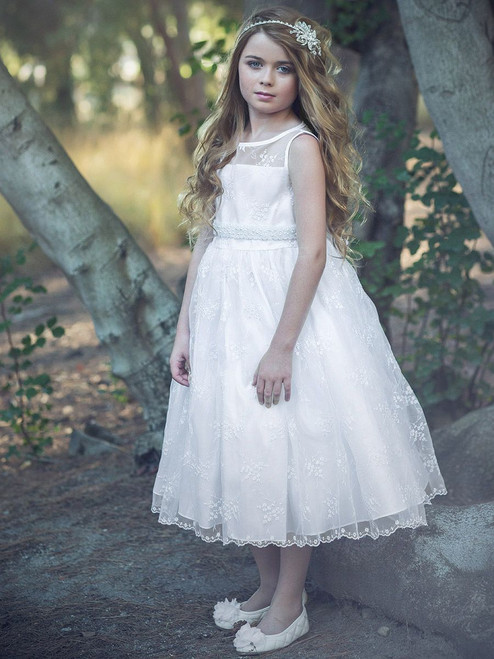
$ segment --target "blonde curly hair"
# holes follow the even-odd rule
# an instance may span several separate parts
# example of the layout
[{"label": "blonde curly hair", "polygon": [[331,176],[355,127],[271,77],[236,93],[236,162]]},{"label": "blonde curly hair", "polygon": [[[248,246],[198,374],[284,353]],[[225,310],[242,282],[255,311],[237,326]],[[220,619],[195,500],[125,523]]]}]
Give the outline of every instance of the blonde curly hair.
[{"label": "blonde curly hair", "polygon": [[[227,74],[213,112],[202,126],[198,145],[194,154],[195,173],[190,177],[180,203],[180,210],[189,226],[191,236],[204,224],[214,225],[215,201],[223,192],[218,171],[232,159],[249,119],[248,107],[240,92],[238,70],[240,57],[250,37],[257,32],[263,32],[286,50],[298,77],[298,95],[292,108],[296,114],[319,139],[326,180],[326,219],[328,231],[342,254],[346,255],[352,231],[352,221],[359,210],[366,205],[358,175],[361,161],[352,144],[348,105],[333,77],[340,71],[339,63],[330,51],[331,36],[329,31],[289,7],[275,7],[255,12],[241,27],[235,44],[230,54]],[[275,22],[248,28],[251,23],[270,20],[293,24],[303,20],[315,30],[321,44],[321,55],[313,54],[307,46],[298,42],[287,26]]]}]

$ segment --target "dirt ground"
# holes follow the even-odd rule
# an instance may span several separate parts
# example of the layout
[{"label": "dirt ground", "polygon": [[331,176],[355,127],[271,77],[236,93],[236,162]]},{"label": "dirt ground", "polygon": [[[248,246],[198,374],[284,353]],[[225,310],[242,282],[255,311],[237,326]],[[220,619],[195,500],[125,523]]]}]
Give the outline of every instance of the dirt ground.
[{"label": "dirt ground", "polygon": [[[117,385],[111,379],[107,355],[97,342],[89,316],[58,272],[52,270],[42,278],[50,294],[30,308],[16,328],[21,334],[54,313],[66,329],[66,335],[39,352],[38,366],[51,374],[55,388],[52,413],[56,425],[53,447],[47,450],[43,460],[16,459],[0,463],[1,522],[1,623],[0,654],[5,659],[97,658],[107,659],[184,657],[188,659],[235,657],[232,632],[220,632],[212,622],[212,607],[217,600],[226,597],[246,598],[256,586],[255,569],[247,548],[204,543],[189,532],[159,525],[149,509],[153,475],[136,476],[132,452],[133,441],[144,429],[137,404],[116,400]],[[461,657],[445,639],[390,620],[378,612],[351,602],[335,601],[308,581],[310,633],[287,649],[270,654],[277,657],[369,659],[373,657],[396,659],[455,659]],[[71,429],[82,429],[91,418],[123,439],[120,448],[99,457],[69,456],[68,447]],[[169,250],[152,256],[166,281],[173,287],[185,268],[187,256],[183,250]],[[0,426],[0,449],[10,442],[8,429]],[[0,344],[0,359],[7,346]]]}]

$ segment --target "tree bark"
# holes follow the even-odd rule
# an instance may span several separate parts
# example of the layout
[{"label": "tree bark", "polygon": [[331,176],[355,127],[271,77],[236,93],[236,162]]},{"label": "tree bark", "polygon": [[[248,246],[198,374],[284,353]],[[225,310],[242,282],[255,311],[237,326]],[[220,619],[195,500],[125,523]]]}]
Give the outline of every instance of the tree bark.
[{"label": "tree bark", "polygon": [[[385,245],[379,259],[370,260],[365,265],[365,276],[372,280],[375,270],[387,266],[388,274],[386,283],[392,283],[399,277],[401,246],[396,244],[396,234],[404,219],[405,186],[396,180],[395,171],[403,167],[403,155],[408,146],[415,127],[418,90],[398,11],[394,0],[386,0],[382,4],[389,18],[364,40],[361,45],[360,71],[354,94],[354,111],[363,133],[357,146],[363,157],[362,178],[369,186],[368,196],[373,206],[373,212],[369,213],[365,223],[356,227],[358,237],[366,240],[383,241]],[[388,331],[387,316],[393,298],[378,296],[374,300],[384,324]],[[375,190],[372,184],[376,171],[382,172],[391,185],[391,189]],[[382,116],[389,127],[384,131],[379,128]],[[371,116],[370,121],[363,122],[366,112]],[[396,127],[400,127],[397,133],[393,132]]]},{"label": "tree bark", "polygon": [[143,99],[146,118],[148,126],[155,132],[160,132],[162,118],[161,111],[161,100],[159,88],[155,81],[155,73],[154,58],[152,50],[148,42],[142,35],[140,29],[140,25],[135,28],[131,27],[127,28],[130,37],[135,44],[140,64],[143,83]]},{"label": "tree bark", "polygon": [[[354,94],[354,110],[358,120],[362,125],[364,115],[369,112],[371,119],[364,127],[361,149],[364,158],[362,174],[364,179],[371,180],[376,170],[384,171],[388,179],[393,180],[395,169],[403,165],[403,153],[408,145],[415,126],[417,99],[417,87],[407,46],[394,0],[384,0],[390,18],[367,38],[363,45],[360,63],[360,72]],[[373,190],[369,191],[375,211],[363,226],[361,233],[368,240],[384,240],[389,246],[389,260],[399,254],[402,248],[393,248],[391,244],[396,227],[402,224],[404,209],[404,188],[398,187],[392,194],[388,191],[375,194]],[[391,134],[383,135],[378,127],[379,119],[384,114],[392,127],[403,125],[403,135],[396,140]]]},{"label": "tree bark", "polygon": [[487,0],[444,0],[438,3],[431,0],[398,0],[398,6],[420,89],[432,118],[444,144],[445,153],[470,205],[478,223],[490,240],[494,244],[494,215],[492,211],[494,202],[494,2]]},{"label": "tree bark", "polygon": [[168,357],[171,349],[178,309],[177,299],[160,279],[146,256],[140,249],[118,217],[92,190],[56,139],[34,110],[0,61],[0,190],[42,249],[62,270],[91,314],[98,338],[109,351],[114,374],[124,380],[133,396],[141,403],[150,434],[146,449],[161,449],[161,430],[167,406],[169,383]]}]

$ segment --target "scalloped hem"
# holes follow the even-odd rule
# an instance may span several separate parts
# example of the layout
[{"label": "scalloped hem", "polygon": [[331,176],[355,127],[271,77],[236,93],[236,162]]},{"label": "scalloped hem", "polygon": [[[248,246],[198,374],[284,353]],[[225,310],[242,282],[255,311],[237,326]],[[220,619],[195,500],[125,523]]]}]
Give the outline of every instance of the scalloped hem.
[{"label": "scalloped hem", "polygon": [[[403,511],[374,520],[358,522],[329,530],[323,533],[311,536],[303,536],[291,534],[284,541],[272,537],[265,540],[258,540],[248,537],[244,539],[229,537],[223,537],[220,524],[210,529],[202,528],[198,523],[179,516],[172,518],[160,517],[158,521],[164,525],[175,525],[183,529],[194,531],[195,535],[206,542],[220,542],[224,545],[233,544],[240,546],[250,545],[258,547],[273,545],[281,547],[294,546],[317,546],[324,543],[328,543],[343,537],[357,540],[367,536],[376,539],[382,536],[389,536],[399,529],[412,529],[428,525],[425,514],[424,505],[430,505],[435,496],[448,494],[445,488],[433,489],[433,491],[425,496],[422,502],[413,507],[417,512],[411,515],[410,508]],[[161,509],[157,506],[152,505],[151,512],[161,514]]]}]

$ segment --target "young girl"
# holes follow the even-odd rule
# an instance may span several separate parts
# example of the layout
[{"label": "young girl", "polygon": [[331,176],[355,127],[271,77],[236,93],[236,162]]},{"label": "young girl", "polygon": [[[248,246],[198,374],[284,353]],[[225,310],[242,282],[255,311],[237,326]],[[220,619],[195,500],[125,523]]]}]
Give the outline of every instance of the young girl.
[{"label": "young girl", "polygon": [[377,314],[346,257],[351,221],[361,200],[345,104],[335,84],[336,62],[328,50],[329,32],[288,8],[275,8],[255,13],[240,30],[216,109],[205,125],[196,155],[196,169],[181,205],[184,215],[201,226],[189,269],[171,362],[173,380],[161,462],[154,489],[153,511],[158,512],[160,522],[194,530],[203,540],[250,546],[259,571],[260,586],[246,602],[226,601],[217,603],[213,616],[217,625],[225,630],[244,620],[233,642],[239,654],[255,654],[284,647],[309,631],[304,585],[312,547],[338,538],[388,535],[400,528],[426,525],[424,507],[435,495],[446,493],[422,410],[399,369],[378,320]]}]

